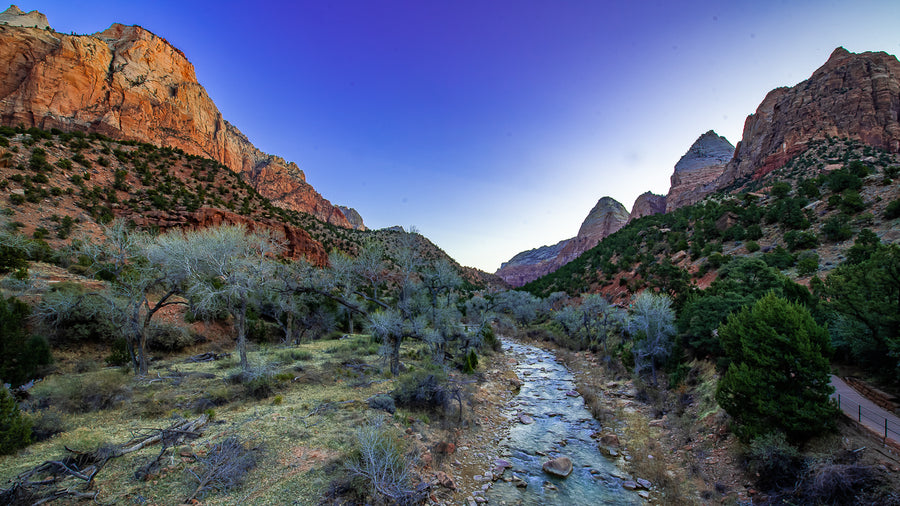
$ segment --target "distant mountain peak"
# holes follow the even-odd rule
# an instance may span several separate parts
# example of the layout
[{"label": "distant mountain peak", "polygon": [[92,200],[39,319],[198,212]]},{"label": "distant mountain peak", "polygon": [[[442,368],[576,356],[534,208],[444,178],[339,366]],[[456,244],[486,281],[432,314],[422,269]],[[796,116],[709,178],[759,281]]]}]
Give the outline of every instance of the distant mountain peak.
[{"label": "distant mountain peak", "polygon": [[675,172],[679,172],[695,170],[714,164],[723,163],[727,163],[732,157],[734,153],[735,147],[723,136],[718,135],[714,130],[709,130],[699,137],[675,165]]},{"label": "distant mountain peak", "polygon": [[12,5],[0,14],[0,25],[36,28],[45,30],[50,28],[47,17],[42,13],[36,10],[31,11],[27,13],[23,12],[17,5]]}]

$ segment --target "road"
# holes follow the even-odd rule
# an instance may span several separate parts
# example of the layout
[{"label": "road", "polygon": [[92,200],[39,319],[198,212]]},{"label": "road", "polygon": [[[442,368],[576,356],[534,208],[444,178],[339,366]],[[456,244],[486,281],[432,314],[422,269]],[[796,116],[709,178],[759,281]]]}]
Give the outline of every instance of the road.
[{"label": "road", "polygon": [[895,443],[900,445],[900,418],[877,405],[862,395],[836,376],[831,375],[831,383],[835,390],[833,398],[840,396],[841,410],[849,417],[857,421],[878,435],[883,437],[885,433],[885,418],[887,422],[887,437]]}]

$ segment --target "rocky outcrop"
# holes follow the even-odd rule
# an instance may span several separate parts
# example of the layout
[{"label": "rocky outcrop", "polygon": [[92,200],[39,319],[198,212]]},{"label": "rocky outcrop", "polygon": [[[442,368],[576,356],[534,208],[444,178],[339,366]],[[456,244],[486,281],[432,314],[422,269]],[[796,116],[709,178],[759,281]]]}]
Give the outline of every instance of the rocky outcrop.
[{"label": "rocky outcrop", "polygon": [[365,231],[367,229],[364,224],[363,219],[359,213],[354,209],[349,207],[343,206],[336,206],[344,215],[354,229]]},{"label": "rocky outcrop", "polygon": [[508,261],[502,264],[495,274],[513,287],[518,287],[552,272],[553,260],[557,258],[561,250],[572,239],[567,239],[551,246],[545,246],[518,253]]},{"label": "rocky outcrop", "polygon": [[675,165],[674,172],[671,178],[671,185],[665,201],[665,212],[670,212],[681,207],[691,205],[701,200],[716,188],[715,183],[723,173],[728,162],[732,159],[735,148],[725,137],[721,136],[710,130],[699,137]]},{"label": "rocky outcrop", "polygon": [[602,197],[585,219],[576,237],[562,241],[552,246],[545,246],[517,254],[509,261],[501,265],[496,274],[512,286],[518,287],[553,272],[595,246],[603,238],[615,232],[627,223],[629,214],[622,204],[609,197]]},{"label": "rocky outcrop", "polygon": [[0,25],[16,26],[21,27],[30,27],[45,30],[50,29],[49,24],[45,15],[35,10],[27,13],[24,12],[15,5],[12,5],[0,14]]},{"label": "rocky outcrop", "polygon": [[630,222],[641,217],[657,214],[666,213],[666,196],[654,194],[648,191],[642,194],[635,200],[628,221]]},{"label": "rocky outcrop", "polygon": [[895,56],[882,52],[867,52],[854,54],[839,46],[831,55],[826,63],[814,72],[810,78],[790,88],[778,88],[768,94],[755,112],[746,119],[742,138],[737,147],[734,158],[716,183],[717,188],[723,188],[740,179],[759,178],[781,167],[792,157],[805,150],[809,141],[828,137],[849,138],[892,152],[900,152],[900,63]]},{"label": "rocky outcrop", "polygon": [[297,165],[260,151],[235,127],[225,120],[196,78],[193,66],[180,51],[163,39],[140,27],[113,24],[109,29],[93,35],[66,35],[47,30],[0,25],[0,123],[6,125],[95,132],[119,139],[133,140],[182,149],[186,153],[215,159],[241,175],[261,194],[280,206],[311,214],[329,223],[346,228],[352,227],[344,214],[314,190]]},{"label": "rocky outcrop", "polygon": [[311,237],[305,230],[275,220],[255,220],[224,210],[213,208],[201,208],[196,211],[151,211],[138,214],[120,214],[125,218],[134,222],[139,228],[154,226],[161,230],[172,228],[202,228],[213,227],[225,224],[232,225],[244,225],[248,231],[268,231],[280,240],[284,241],[284,248],[281,253],[284,257],[296,260],[302,258],[319,267],[328,265],[328,255],[322,245]]}]

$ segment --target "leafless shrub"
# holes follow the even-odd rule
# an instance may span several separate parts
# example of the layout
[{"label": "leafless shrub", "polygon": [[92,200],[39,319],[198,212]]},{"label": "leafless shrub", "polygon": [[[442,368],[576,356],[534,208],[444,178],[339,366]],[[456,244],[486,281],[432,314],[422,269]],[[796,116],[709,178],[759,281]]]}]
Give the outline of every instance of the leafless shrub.
[{"label": "leafless shrub", "polygon": [[245,476],[256,464],[256,453],[254,449],[249,449],[238,436],[230,436],[221,442],[210,447],[205,455],[195,455],[197,463],[194,469],[189,468],[188,471],[198,483],[197,487],[191,495],[185,502],[204,497],[209,491],[216,490],[222,492],[227,491],[241,484]]},{"label": "leafless shrub", "polygon": [[347,464],[347,470],[352,477],[359,479],[365,484],[371,497],[379,503],[390,504],[412,504],[416,491],[412,485],[414,457],[406,452],[402,440],[398,437],[386,426],[382,417],[378,417],[368,424],[356,430],[357,446],[355,453]]}]

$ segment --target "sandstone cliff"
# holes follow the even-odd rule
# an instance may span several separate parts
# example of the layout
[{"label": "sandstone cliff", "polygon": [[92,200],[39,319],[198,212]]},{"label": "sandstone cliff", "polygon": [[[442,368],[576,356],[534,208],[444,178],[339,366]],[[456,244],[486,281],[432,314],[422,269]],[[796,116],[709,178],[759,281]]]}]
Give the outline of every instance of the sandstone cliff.
[{"label": "sandstone cliff", "polygon": [[517,254],[509,261],[501,265],[496,274],[512,286],[518,287],[553,272],[595,246],[602,239],[618,230],[628,222],[629,214],[623,205],[610,197],[603,197],[597,203],[583,222],[576,237],[562,241],[552,246],[545,246]]},{"label": "sandstone cliff", "polygon": [[44,30],[49,29],[49,24],[45,15],[35,10],[27,13],[24,12],[15,5],[12,5],[0,14],[0,25],[16,26],[23,27],[30,27]]},{"label": "sandstone cliff", "polygon": [[716,189],[715,182],[723,173],[727,164],[732,158],[735,148],[727,139],[710,130],[699,137],[675,165],[674,172],[671,178],[671,185],[665,201],[665,211],[670,212],[676,209],[696,203]]},{"label": "sandstone cliff", "polygon": [[734,157],[716,183],[717,188],[726,187],[737,180],[749,177],[758,178],[782,166],[792,157],[804,150],[809,140],[830,137],[846,137],[892,152],[900,152],[900,64],[896,57],[883,52],[868,52],[853,54],[839,46],[831,55],[826,63],[814,72],[810,78],[790,88],[778,88],[768,94],[755,112],[746,119],[742,139],[738,144]]},{"label": "sandstone cliff", "polygon": [[358,213],[355,209],[344,206],[336,206],[344,215],[354,229],[366,231],[367,229],[364,224],[362,216]]},{"label": "sandstone cliff", "polygon": [[98,132],[111,137],[179,148],[190,154],[212,158],[241,174],[261,194],[280,206],[308,213],[331,224],[347,228],[353,227],[343,213],[315,191],[297,165],[260,151],[235,127],[227,122],[196,78],[193,66],[180,51],[163,39],[140,27],[114,24],[108,30],[92,35],[66,35],[47,30],[0,25],[0,124]]},{"label": "sandstone cliff", "polygon": [[666,196],[654,194],[648,191],[638,196],[633,205],[628,221],[632,221],[641,217],[657,214],[666,213]]}]

